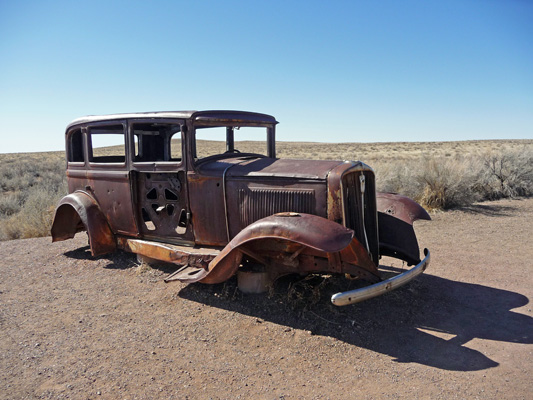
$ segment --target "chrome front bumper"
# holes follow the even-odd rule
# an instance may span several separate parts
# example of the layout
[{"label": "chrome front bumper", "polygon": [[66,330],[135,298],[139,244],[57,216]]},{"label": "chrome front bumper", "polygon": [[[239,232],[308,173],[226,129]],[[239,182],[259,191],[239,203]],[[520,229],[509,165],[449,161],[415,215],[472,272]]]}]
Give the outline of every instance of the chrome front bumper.
[{"label": "chrome front bumper", "polygon": [[428,249],[424,249],[424,258],[421,262],[411,269],[407,271],[381,282],[362,288],[335,294],[331,297],[331,302],[335,305],[340,306],[352,304],[360,302],[378,296],[395,289],[407,283],[425,271],[430,262],[430,253]]}]

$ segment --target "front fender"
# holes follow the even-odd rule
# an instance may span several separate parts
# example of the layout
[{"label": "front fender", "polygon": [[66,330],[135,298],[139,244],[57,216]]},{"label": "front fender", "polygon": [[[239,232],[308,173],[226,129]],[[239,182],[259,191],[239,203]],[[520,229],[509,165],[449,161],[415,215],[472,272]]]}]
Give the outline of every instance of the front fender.
[{"label": "front fender", "polygon": [[417,239],[413,227],[413,222],[420,219],[425,220],[431,220],[429,214],[419,204],[407,197],[391,193],[376,193],[377,205],[380,255],[392,256],[403,260],[412,265],[420,263],[420,252]]},{"label": "front fender", "polygon": [[87,231],[92,255],[96,256],[115,251],[116,247],[116,240],[103,213],[100,209],[96,201],[88,194],[81,191],[77,191],[62,198],[56,209],[51,229],[52,239],[53,242],[60,241],[73,238],[76,233],[83,230]]},{"label": "front fender", "polygon": [[219,283],[225,281],[235,273],[239,267],[244,252],[243,245],[256,241],[274,239],[283,242],[295,243],[326,255],[340,253],[340,258],[345,257],[347,262],[356,262],[377,274],[377,270],[364,249],[361,253],[358,247],[353,243],[354,232],[341,225],[324,218],[314,215],[299,213],[280,213],[259,220],[249,225],[233,238],[217,257],[211,261],[206,272],[196,279],[203,283]]}]

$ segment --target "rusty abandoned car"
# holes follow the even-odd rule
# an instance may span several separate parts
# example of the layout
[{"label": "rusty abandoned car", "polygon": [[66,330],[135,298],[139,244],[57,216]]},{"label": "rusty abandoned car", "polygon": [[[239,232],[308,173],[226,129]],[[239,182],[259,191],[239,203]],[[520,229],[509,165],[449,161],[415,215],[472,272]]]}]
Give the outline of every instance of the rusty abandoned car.
[{"label": "rusty abandoned car", "polygon": [[[53,241],[70,239],[79,231],[87,231],[92,255],[99,256],[120,249],[153,259],[177,264],[178,270],[166,279],[213,284],[227,280],[239,271],[258,271],[269,283],[281,276],[295,273],[303,275],[314,273],[339,274],[368,281],[369,285],[333,295],[331,301],[336,305],[352,304],[387,292],[411,280],[425,270],[429,263],[429,251],[425,249],[422,261],[413,227],[415,219],[431,219],[424,209],[409,198],[389,193],[376,193],[375,176],[370,167],[358,161],[293,160],[276,158],[275,130],[277,122],[274,117],[257,113],[234,111],[183,111],[123,114],[83,117],[72,122],[66,129],[67,174],[69,194],[58,203],[51,230]],[[384,255],[401,259],[413,267],[385,280],[380,277],[379,260]]]}]

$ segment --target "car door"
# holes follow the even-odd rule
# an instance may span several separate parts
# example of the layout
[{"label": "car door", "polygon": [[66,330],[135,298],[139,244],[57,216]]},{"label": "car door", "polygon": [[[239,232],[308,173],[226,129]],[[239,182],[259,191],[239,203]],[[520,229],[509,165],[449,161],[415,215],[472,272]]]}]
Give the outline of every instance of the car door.
[{"label": "car door", "polygon": [[87,133],[87,171],[79,170],[67,171],[79,181],[77,185],[84,183],[82,190],[86,191],[96,199],[112,230],[115,234],[130,235],[136,235],[138,230],[135,222],[129,172],[128,168],[126,130],[127,124],[125,120],[115,120],[103,122],[93,122],[81,129]]},{"label": "car door", "polygon": [[129,122],[130,149],[132,156],[132,169],[131,173],[132,189],[135,196],[136,216],[140,237],[165,242],[180,244],[194,244],[194,236],[190,224],[190,215],[188,189],[186,174],[186,164],[183,160],[182,137],[181,128],[184,122],[179,120],[152,119],[148,120],[133,120]]}]

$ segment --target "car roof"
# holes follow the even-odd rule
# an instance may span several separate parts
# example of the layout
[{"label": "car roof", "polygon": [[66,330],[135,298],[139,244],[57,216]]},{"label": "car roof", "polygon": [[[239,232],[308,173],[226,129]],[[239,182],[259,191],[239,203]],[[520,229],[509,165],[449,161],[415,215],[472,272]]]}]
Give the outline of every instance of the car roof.
[{"label": "car roof", "polygon": [[163,111],[149,112],[127,113],[104,115],[92,115],[74,119],[67,127],[67,131],[73,126],[83,124],[106,121],[129,119],[149,119],[160,118],[193,119],[200,124],[218,123],[243,122],[264,123],[277,124],[275,118],[269,115],[245,111],[223,110],[208,110],[206,111]]}]

